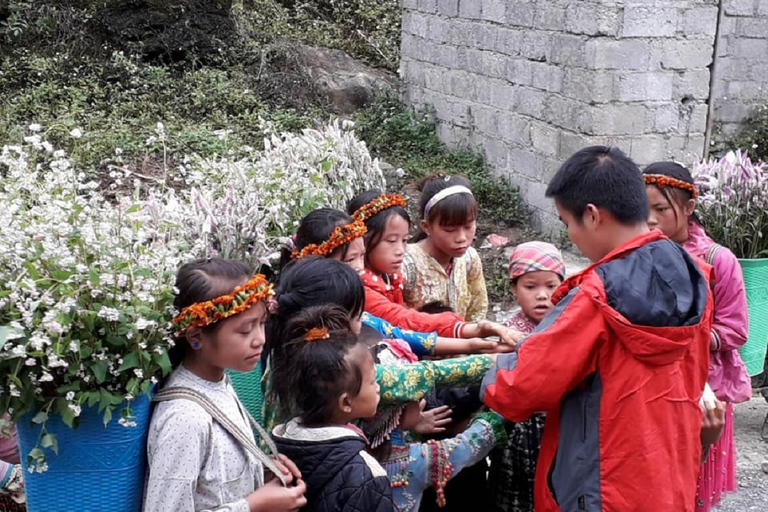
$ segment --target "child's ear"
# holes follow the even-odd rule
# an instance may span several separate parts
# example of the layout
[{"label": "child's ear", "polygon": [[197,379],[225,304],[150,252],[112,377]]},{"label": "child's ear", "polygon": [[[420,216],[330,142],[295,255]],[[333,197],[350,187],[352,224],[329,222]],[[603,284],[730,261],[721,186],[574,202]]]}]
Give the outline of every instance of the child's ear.
[{"label": "child's ear", "polygon": [[428,222],[424,219],[423,218],[420,222],[420,227],[423,232],[428,236],[429,236],[429,230],[430,226]]},{"label": "child's ear", "polygon": [[202,329],[196,326],[191,326],[193,327],[189,327],[185,334],[186,339],[192,349],[197,350],[202,346],[202,338],[203,336]]},{"label": "child's ear", "polygon": [[696,202],[694,199],[690,199],[685,203],[684,208],[684,213],[686,217],[690,217],[694,212],[696,207]]},{"label": "child's ear", "polygon": [[351,398],[348,393],[342,393],[338,398],[338,407],[339,411],[345,414],[351,413],[352,407]]}]

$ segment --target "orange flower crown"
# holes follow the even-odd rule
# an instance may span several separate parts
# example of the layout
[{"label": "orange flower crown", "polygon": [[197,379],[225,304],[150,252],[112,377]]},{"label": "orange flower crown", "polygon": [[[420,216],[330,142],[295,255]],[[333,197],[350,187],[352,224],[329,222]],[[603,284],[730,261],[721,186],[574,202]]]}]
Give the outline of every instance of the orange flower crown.
[{"label": "orange flower crown", "polygon": [[690,192],[695,200],[698,196],[698,191],[695,185],[687,182],[664,175],[656,174],[644,174],[643,176],[645,183],[654,185],[661,189],[665,188],[667,186],[684,190]]},{"label": "orange flower crown", "polygon": [[307,332],[304,336],[304,340],[307,342],[313,342],[315,341],[329,339],[330,337],[329,331],[327,327],[320,327],[318,328],[313,328],[307,331]]},{"label": "orange flower crown", "polygon": [[257,303],[274,295],[273,285],[267,281],[266,277],[261,274],[257,274],[246,283],[235,288],[232,293],[204,302],[195,303],[182,309],[180,313],[172,321],[177,328],[176,335],[181,337],[189,327],[204,327],[229,317],[244,312]]},{"label": "orange flower crown", "polygon": [[405,208],[407,204],[403,196],[396,194],[383,194],[358,209],[353,215],[354,219],[364,222],[384,210],[395,206],[399,206]]},{"label": "orange flower crown", "polygon": [[342,226],[337,226],[327,240],[320,244],[309,244],[300,250],[294,250],[290,257],[294,259],[300,259],[312,255],[316,255],[325,257],[330,255],[339,247],[349,243],[358,238],[363,236],[367,232],[367,228],[364,223],[358,220]]}]

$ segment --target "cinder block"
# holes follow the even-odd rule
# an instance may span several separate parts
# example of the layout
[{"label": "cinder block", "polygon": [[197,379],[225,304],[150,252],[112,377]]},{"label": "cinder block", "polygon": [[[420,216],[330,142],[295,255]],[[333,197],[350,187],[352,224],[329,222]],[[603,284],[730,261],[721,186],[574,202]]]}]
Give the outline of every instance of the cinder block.
[{"label": "cinder block", "polygon": [[498,109],[507,110],[513,108],[515,95],[515,87],[505,81],[490,79],[487,81],[490,88],[490,105]]},{"label": "cinder block", "polygon": [[582,36],[578,36],[567,34],[553,34],[551,40],[551,53],[550,59],[553,63],[576,67],[587,67],[588,60],[587,55],[587,39]]},{"label": "cinder block", "polygon": [[565,8],[553,2],[547,1],[542,2],[540,1],[535,3],[536,6],[534,14],[534,20],[533,25],[536,29],[552,31],[562,31],[565,27]]},{"label": "cinder block", "polygon": [[510,143],[512,145],[525,147],[531,144],[531,121],[518,113],[509,111],[497,111],[497,127],[499,136]]},{"label": "cinder block", "polygon": [[482,53],[483,74],[493,78],[506,79],[507,73],[507,57],[494,53],[494,52],[487,51]]},{"label": "cinder block", "polygon": [[591,70],[576,68],[566,68],[564,76],[564,81],[562,93],[566,96],[589,103],[607,103],[613,101],[615,97],[614,85],[615,73],[610,71]]},{"label": "cinder block", "polygon": [[446,16],[450,17],[454,17],[458,15],[459,11],[459,4],[460,0],[437,0],[437,13]]},{"label": "cinder block", "polygon": [[707,100],[710,94],[709,87],[710,77],[710,73],[708,69],[701,69],[699,70],[691,70],[683,72],[677,75],[675,87],[677,97],[689,96],[696,100]]},{"label": "cinder block", "polygon": [[490,106],[493,88],[489,79],[478,79],[478,77],[473,77],[473,83],[470,91],[470,95],[469,99],[477,103]]},{"label": "cinder block", "polygon": [[646,106],[639,104],[610,104],[597,107],[593,107],[593,124],[591,131],[585,131],[589,134],[614,136],[623,135],[638,135],[644,133],[646,126]]},{"label": "cinder block", "polygon": [[515,172],[524,176],[531,177],[539,177],[541,174],[541,156],[536,153],[531,147],[527,148],[510,148],[507,157],[507,166]]},{"label": "cinder block", "polygon": [[472,121],[472,127],[479,132],[493,137],[498,136],[497,115],[497,109],[477,105],[470,108],[470,117]]},{"label": "cinder block", "polygon": [[560,134],[561,130],[542,122],[533,121],[531,127],[531,136],[532,146],[535,151],[540,154],[552,157],[556,157],[559,153],[560,141]]},{"label": "cinder block", "polygon": [[546,93],[537,89],[526,87],[521,87],[516,92],[514,104],[514,111],[521,114],[540,119],[545,106]]},{"label": "cinder block", "polygon": [[705,68],[711,64],[713,55],[713,48],[711,43],[706,40],[699,39],[697,40],[674,40],[664,41],[660,48],[660,63],[662,68],[667,69],[684,70],[701,68]]},{"label": "cinder block", "polygon": [[743,38],[735,39],[736,38],[729,40],[729,52],[733,57],[738,58],[749,59],[755,61],[764,61],[768,60],[768,39],[749,39]]},{"label": "cinder block", "polygon": [[643,166],[667,159],[667,144],[665,138],[660,135],[646,135],[640,136],[633,140],[631,148],[630,156],[638,165]]},{"label": "cinder block", "polygon": [[565,28],[567,32],[580,35],[607,36],[614,36],[618,35],[621,25],[620,7],[616,6],[611,6],[603,3],[581,2],[577,2],[570,5],[565,11]]},{"label": "cinder block", "polygon": [[724,0],[724,11],[727,16],[749,16],[755,13],[755,0]]},{"label": "cinder block", "polygon": [[506,8],[508,2],[501,0],[471,0],[474,2],[481,3],[481,16],[483,20],[499,23],[506,23]]},{"label": "cinder block", "polygon": [[475,23],[474,33],[475,47],[482,50],[496,51],[498,35],[499,31],[497,26],[489,26],[485,23]]},{"label": "cinder block", "polygon": [[680,119],[680,110],[676,105],[670,104],[649,108],[648,111],[649,118],[646,124],[647,126],[652,127],[652,131],[659,133],[669,133],[677,130]]},{"label": "cinder block", "polygon": [[520,49],[524,35],[520,29],[516,29],[503,27],[498,27],[495,31],[496,36],[495,40],[496,44],[494,50],[502,54],[512,56],[516,56],[520,55]]},{"label": "cinder block", "polygon": [[705,36],[712,39],[716,33],[718,10],[717,6],[704,6],[690,9],[683,12],[681,21],[680,30],[687,37]]},{"label": "cinder block", "polygon": [[418,9],[423,12],[432,13],[437,13],[437,8],[438,0],[418,0]]},{"label": "cinder block", "polygon": [[532,30],[524,32],[520,53],[522,56],[530,60],[543,61],[549,60],[549,53],[551,50],[551,33],[543,31]]},{"label": "cinder block", "polygon": [[402,21],[402,31],[426,39],[429,34],[429,19],[428,17],[416,12],[405,12]]},{"label": "cinder block", "polygon": [[482,3],[479,1],[465,1],[467,0],[459,2],[459,17],[469,19],[481,19],[482,15]]},{"label": "cinder block", "polygon": [[686,112],[686,116],[684,123],[687,131],[698,133],[704,133],[706,129],[708,113],[708,105],[705,103],[696,103],[690,111],[691,112]]},{"label": "cinder block", "polygon": [[629,73],[618,76],[617,84],[618,100],[627,102],[638,101],[667,101],[672,99],[673,83],[673,75],[670,73],[656,72],[646,72],[644,73]]},{"label": "cinder block", "polygon": [[750,17],[746,18],[739,18],[736,22],[737,31],[736,32],[738,36],[749,38],[763,38],[768,37],[768,17]]},{"label": "cinder block", "polygon": [[677,8],[673,8],[657,6],[648,6],[626,5],[624,11],[624,21],[621,35],[625,37],[671,37],[675,35],[677,29],[679,12]]},{"label": "cinder block", "polygon": [[546,99],[544,110],[541,119],[549,123],[554,126],[571,130],[576,131],[580,128],[580,112],[583,107],[582,103],[564,96],[555,94],[549,94]]},{"label": "cinder block", "polygon": [[507,70],[506,79],[511,83],[524,86],[532,85],[533,81],[533,62],[525,59],[513,59],[507,59]]},{"label": "cinder block", "polygon": [[[538,4],[531,2],[525,3],[517,1],[512,1],[507,4],[506,13],[506,25],[511,26],[530,28],[533,27],[535,12]],[[477,2],[477,0],[472,0],[473,2]]]},{"label": "cinder block", "polygon": [[419,1],[420,0],[403,0],[403,8],[409,10],[414,9],[418,9]]},{"label": "cinder block", "polygon": [[742,123],[745,119],[751,115],[754,107],[751,105],[732,100],[726,97],[715,102],[715,118],[718,122],[733,123]]},{"label": "cinder block", "polygon": [[544,63],[531,62],[533,72],[532,81],[533,87],[550,92],[561,92],[563,85],[563,76],[564,74],[563,67]]},{"label": "cinder block", "polygon": [[763,83],[759,82],[734,80],[729,82],[728,87],[728,98],[732,100],[740,100],[745,101],[764,100],[768,95]]},{"label": "cinder block", "polygon": [[476,45],[476,40],[475,33],[476,23],[458,18],[453,18],[448,25],[448,33],[446,38],[449,43],[454,45],[474,48]]},{"label": "cinder block", "polygon": [[508,164],[508,157],[509,149],[506,143],[501,139],[488,137],[484,137],[482,145],[486,160],[490,164],[498,168],[505,168]]},{"label": "cinder block", "polygon": [[649,69],[650,61],[650,49],[645,41],[631,40],[614,40],[599,38],[588,41],[586,50],[588,66],[597,69],[642,70]]}]

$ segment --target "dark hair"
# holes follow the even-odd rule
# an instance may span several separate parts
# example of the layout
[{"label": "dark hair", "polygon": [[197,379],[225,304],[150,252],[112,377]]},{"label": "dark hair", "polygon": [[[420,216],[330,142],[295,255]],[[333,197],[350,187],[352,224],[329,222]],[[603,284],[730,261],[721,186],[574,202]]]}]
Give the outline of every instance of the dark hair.
[{"label": "dark hair", "polygon": [[[289,320],[286,330],[292,337],[286,344],[286,351],[290,356],[291,365],[282,372],[276,372],[273,377],[276,389],[282,390],[278,395],[283,410],[300,417],[303,424],[308,425],[326,424],[331,420],[340,395],[347,393],[354,397],[361,389],[363,376],[358,362],[350,355],[355,347],[360,345],[364,353],[368,353],[350,328],[348,312],[339,306],[328,304],[306,308]],[[304,338],[310,329],[327,328],[328,338],[308,341]]]},{"label": "dark hair", "polygon": [[[471,189],[470,181],[462,176],[449,176],[441,172],[439,172],[424,178],[418,182],[417,189],[421,191],[419,203],[419,214],[422,220],[426,220],[430,224],[436,221],[442,226],[460,226],[477,219],[478,215],[478,207],[477,202],[473,195],[464,193],[451,195],[436,203],[430,210],[425,219],[424,214],[427,204],[438,192],[453,186],[463,186]],[[425,238],[426,234],[419,230],[413,241],[415,242]]]},{"label": "dark hair", "polygon": [[[366,249],[366,264],[367,262],[367,254],[381,242],[389,218],[393,215],[399,215],[411,225],[410,216],[405,208],[398,206],[393,206],[382,211],[366,220],[367,233],[364,238]],[[369,191],[362,193],[350,200],[347,206],[347,213],[353,215],[357,210],[366,205],[381,195],[382,191],[378,189],[374,189]]]},{"label": "dark hair", "polygon": [[[217,258],[201,259],[183,264],[177,272],[175,284],[177,290],[174,301],[174,307],[179,311],[195,303],[204,302],[229,293],[240,284],[252,276],[252,270],[245,264],[239,261]],[[174,368],[182,362],[186,354],[188,344],[184,337],[178,337],[169,351],[169,357]],[[204,328],[203,332],[210,332],[216,329],[221,323],[215,323]]]},{"label": "dark hair", "polygon": [[433,301],[425,304],[420,308],[418,309],[420,312],[432,314],[438,314],[446,312],[456,312],[449,306],[440,301]]},{"label": "dark hair", "polygon": [[[663,161],[650,164],[644,169],[643,174],[651,174],[662,175],[694,185],[695,185],[693,178],[689,170],[683,166],[677,163],[669,161]],[[662,194],[667,200],[672,207],[674,203],[681,206],[694,197],[690,191],[675,187],[657,187]],[[701,225],[701,221],[695,211],[691,217],[697,224]],[[677,220],[677,212],[675,208],[672,209]]]},{"label": "dark hair", "polygon": [[[285,343],[293,337],[288,330],[288,323],[295,316],[309,307],[327,304],[339,305],[346,313],[347,318],[354,318],[362,314],[365,304],[365,291],[360,276],[348,265],[333,259],[314,256],[294,262],[285,269],[275,291],[275,300],[278,310],[267,320],[266,333],[265,356],[270,358],[273,376],[286,370],[292,362],[285,350]],[[276,386],[275,391],[279,394],[286,393]]]},{"label": "dark hair", "polygon": [[617,147],[593,146],[582,149],[570,157],[560,168],[551,181],[546,191],[546,196],[556,199],[560,206],[574,216],[579,224],[588,204],[592,204],[609,212],[620,224],[631,225],[648,221],[649,208],[645,190],[645,184],[638,166]]},{"label": "dark hair", "polygon": [[[352,217],[345,212],[337,209],[327,208],[319,208],[312,211],[301,220],[293,241],[296,250],[300,250],[311,244],[320,244],[328,240],[336,227],[345,225],[352,222]],[[291,260],[292,249],[288,248],[284,248],[281,252],[280,268],[284,268]],[[340,252],[343,260],[348,250],[348,244],[344,244],[338,248],[335,252]]]}]

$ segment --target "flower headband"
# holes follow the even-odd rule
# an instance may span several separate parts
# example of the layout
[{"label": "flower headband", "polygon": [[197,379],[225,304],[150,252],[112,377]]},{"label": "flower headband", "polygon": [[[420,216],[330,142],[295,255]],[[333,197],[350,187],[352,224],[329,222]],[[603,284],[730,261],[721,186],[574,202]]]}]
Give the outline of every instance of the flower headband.
[{"label": "flower headband", "polygon": [[258,302],[274,295],[273,285],[261,274],[257,274],[246,283],[235,288],[230,294],[221,296],[208,301],[195,303],[182,309],[180,313],[172,321],[177,328],[176,335],[183,336],[189,327],[205,327],[224,319],[238,314],[247,310]]},{"label": "flower headband", "polygon": [[386,209],[397,206],[405,208],[407,205],[403,196],[396,194],[382,194],[357,210],[353,215],[354,219],[365,222],[380,212]]},{"label": "flower headband", "polygon": [[365,235],[367,228],[363,222],[359,220],[355,220],[352,222],[342,226],[337,226],[327,240],[320,244],[309,244],[300,250],[294,250],[290,256],[294,259],[300,259],[310,255],[328,256],[334,252],[337,248]]},{"label": "flower headband", "polygon": [[439,202],[452,195],[464,193],[471,195],[473,195],[472,191],[467,187],[459,185],[451,186],[437,192],[427,203],[424,209],[423,218],[427,219],[430,210]]},{"label": "flower headband", "polygon": [[307,331],[303,338],[307,342],[312,342],[322,340],[329,339],[330,337],[329,331],[327,327],[320,327],[318,328],[313,328]]},{"label": "flower headband", "polygon": [[654,185],[661,189],[665,188],[667,186],[684,190],[690,192],[695,200],[698,196],[698,191],[695,185],[687,182],[664,175],[656,174],[644,174],[643,176],[645,183]]}]

